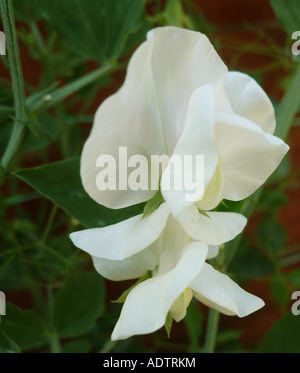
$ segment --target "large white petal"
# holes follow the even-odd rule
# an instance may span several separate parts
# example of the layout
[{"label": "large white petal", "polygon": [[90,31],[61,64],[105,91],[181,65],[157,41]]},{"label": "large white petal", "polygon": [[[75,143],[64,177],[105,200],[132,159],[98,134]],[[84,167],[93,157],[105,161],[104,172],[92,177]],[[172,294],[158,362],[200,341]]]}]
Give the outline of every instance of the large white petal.
[{"label": "large white petal", "polygon": [[231,200],[240,200],[245,198],[254,193],[257,188],[262,185],[278,166],[289,148],[282,140],[277,137],[264,133],[259,126],[247,119],[236,114],[222,111],[216,111],[216,139],[222,162],[225,180],[224,191],[224,198]]},{"label": "large white petal", "polygon": [[[214,136],[214,110],[213,87],[208,84],[197,89],[192,95],[189,104],[184,127],[182,133],[179,138],[169,163],[163,173],[161,181],[161,191],[174,216],[178,217],[182,211],[203,197],[204,190],[215,173],[218,163],[219,158]],[[204,162],[198,165],[196,157],[204,156]],[[192,167],[188,168],[189,162]]]},{"label": "large white petal", "polygon": [[182,226],[186,232],[192,239],[203,242],[209,245],[219,245],[235,238],[238,234],[242,232],[248,220],[242,215],[237,213],[225,212],[206,212],[208,217],[203,215],[199,213],[199,218],[197,222],[181,223]]},{"label": "large white petal", "polygon": [[123,306],[120,317],[114,329],[111,340],[124,339],[133,335],[146,334],[157,330],[164,325],[167,315],[172,305],[179,295],[185,290],[201,268],[205,260],[207,252],[206,245],[199,243],[190,243],[185,247],[180,258],[174,268],[170,271],[147,280],[136,286],[129,294]]},{"label": "large white petal", "polygon": [[219,311],[227,315],[237,315],[240,317],[246,316],[256,311],[265,305],[262,299],[245,291],[226,275],[215,270],[211,265],[205,263],[197,277],[191,282],[190,286],[194,293],[194,296],[200,301],[206,305]]},{"label": "large white petal", "polygon": [[[96,113],[92,130],[89,137],[84,146],[81,159],[81,176],[84,188],[92,198],[101,204],[111,208],[120,208],[146,201],[154,195],[156,191],[146,190],[133,191],[128,188],[124,190],[119,190],[119,170],[125,169],[121,165],[126,164],[126,160],[124,156],[119,160],[119,147],[127,147],[127,158],[136,154],[145,155],[150,163],[150,155],[167,154],[164,143],[162,129],[152,73],[151,60],[153,41],[149,39],[137,49],[130,60],[125,82],[119,91],[107,99],[101,104]],[[117,189],[101,191],[97,188],[96,179],[101,168],[96,167],[97,157],[107,154],[113,156],[116,161],[117,171]],[[121,172],[122,183],[127,182],[127,176]]]},{"label": "large white petal", "polygon": [[159,259],[159,255],[161,248],[160,242],[156,241],[154,243],[145,249],[129,257],[122,260],[112,260],[93,257],[92,258],[95,269],[104,277],[110,280],[115,281],[120,281],[132,279],[140,277],[144,275],[148,270],[152,271],[158,264]]},{"label": "large white petal", "polygon": [[166,146],[168,150],[168,154],[171,154],[178,136],[183,129],[190,98],[193,92],[199,87],[208,84],[212,85],[214,89],[215,105],[216,109],[227,110],[230,106],[226,92],[226,88],[227,68],[206,36],[200,33],[176,27],[161,27],[150,31],[147,36],[148,40],[153,40],[152,66],[153,70],[153,75],[165,137]]},{"label": "large white petal", "polygon": [[232,108],[235,113],[245,117],[257,124],[266,132],[270,134],[274,133],[276,122],[274,109],[272,104],[266,93],[254,79],[247,75],[239,72],[228,72],[226,86],[228,95]]},{"label": "large white petal", "polygon": [[[153,270],[158,266],[160,260],[159,273],[164,273],[173,268],[174,264],[177,260],[178,252],[181,253],[182,248],[189,242],[189,238],[183,229],[173,217],[170,213],[166,224],[162,232],[156,241],[138,253],[126,258],[122,260],[112,260],[92,257],[95,269],[103,276],[111,280],[116,281],[131,279],[139,277],[145,274],[149,270]],[[165,260],[161,260],[160,259],[161,252],[173,253]]]},{"label": "large white petal", "polygon": [[94,228],[71,233],[70,237],[75,246],[85,251],[91,255],[103,259],[120,260],[124,259],[141,251],[157,240],[166,225],[169,214],[169,210],[167,204],[163,203],[160,207],[151,214],[142,219],[143,214],[141,214],[116,224],[101,228]]}]

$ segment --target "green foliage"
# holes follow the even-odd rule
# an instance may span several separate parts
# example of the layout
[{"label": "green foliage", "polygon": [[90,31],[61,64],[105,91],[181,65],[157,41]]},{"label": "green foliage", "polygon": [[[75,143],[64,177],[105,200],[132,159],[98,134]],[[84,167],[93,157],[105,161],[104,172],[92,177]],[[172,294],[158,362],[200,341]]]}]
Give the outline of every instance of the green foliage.
[{"label": "green foliage", "polygon": [[300,20],[300,4],[298,0],[269,0],[277,17],[288,34],[291,35],[295,31],[299,30]]},{"label": "green foliage", "polygon": [[187,313],[184,319],[184,322],[186,327],[190,342],[190,344],[187,352],[194,353],[199,352],[200,347],[199,344],[204,331],[203,328],[204,318],[202,313],[200,309],[199,308],[197,303],[192,301],[187,309]]},{"label": "green foliage", "polygon": [[158,190],[156,194],[150,200],[146,202],[143,213],[143,218],[153,213],[159,206],[163,201],[164,203],[164,199],[162,195],[160,190]]},{"label": "green foliage", "polygon": [[79,335],[87,331],[93,327],[97,319],[103,315],[105,308],[105,291],[103,279],[95,272],[83,272],[71,277],[57,293],[54,300],[53,319],[53,325],[57,334],[61,337],[71,337]]},{"label": "green foliage", "polygon": [[120,0],[116,1],[106,0],[70,0],[66,1],[56,0],[38,0],[38,5],[41,9],[42,14],[50,23],[55,30],[64,37],[67,42],[79,53],[96,60],[100,63],[105,63],[109,60],[119,58],[124,51],[124,47],[131,35],[143,27],[143,23],[145,19],[144,12],[143,1],[139,0]]},{"label": "green foliage", "polygon": [[81,182],[79,168],[80,170],[80,162],[79,158],[74,158],[46,165],[31,169],[25,169],[17,172],[16,175],[20,178],[25,181],[40,193],[51,200],[54,203],[65,210],[71,216],[87,227],[99,227],[109,225],[123,220],[127,218],[138,214],[142,212],[142,206],[140,205],[118,210],[112,210],[98,204],[90,198],[83,188]]},{"label": "green foliage", "polygon": [[[3,318],[0,328],[1,328],[3,339],[6,335],[10,344],[10,346],[15,350],[17,345],[21,350],[25,350],[42,346],[48,341],[48,333],[45,321],[34,309],[22,309],[11,303],[7,303],[6,314]],[[1,347],[6,345],[1,343]]]},{"label": "green foliage", "polygon": [[300,337],[299,333],[300,323],[300,318],[296,316],[289,312],[273,325],[273,326],[267,333],[260,347],[259,351],[263,353],[299,353],[300,349]]},{"label": "green foliage", "polygon": [[0,353],[17,353],[21,352],[21,351],[18,345],[13,341],[2,331],[0,331]]}]

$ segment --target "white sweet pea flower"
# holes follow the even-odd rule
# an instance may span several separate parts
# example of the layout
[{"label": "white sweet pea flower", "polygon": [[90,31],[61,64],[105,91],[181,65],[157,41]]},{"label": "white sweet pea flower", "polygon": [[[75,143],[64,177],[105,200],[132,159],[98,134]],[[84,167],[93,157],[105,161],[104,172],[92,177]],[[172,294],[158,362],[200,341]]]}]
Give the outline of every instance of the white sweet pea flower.
[{"label": "white sweet pea flower", "polygon": [[[151,333],[165,324],[168,311],[177,322],[184,317],[189,303],[193,296],[205,304],[229,315],[245,316],[261,308],[264,304],[262,300],[244,291],[227,276],[217,271],[204,261],[218,255],[218,246],[232,239],[243,230],[246,220],[241,214],[211,211],[224,199],[236,201],[246,198],[262,185],[279,164],[289,148],[282,140],[274,136],[275,120],[272,104],[260,86],[249,76],[236,72],[229,72],[207,38],[200,33],[173,27],[164,27],[150,31],[145,42],[134,53],[129,63],[126,79],[119,91],[104,101],[98,109],[90,136],[84,146],[81,159],[81,177],[84,188],[95,201],[109,208],[120,208],[151,200],[158,191],[150,188],[135,190],[124,187],[128,175],[123,173],[119,156],[120,148],[127,149],[128,156],[143,155],[151,163],[151,155],[168,155],[169,161],[153,183],[160,187],[164,201],[152,214],[145,216],[141,214],[114,225],[75,232],[70,236],[74,244],[91,255],[96,269],[102,276],[115,281],[138,278],[150,271],[152,276],[138,285],[129,293],[112,336],[113,339],[123,339],[135,334]],[[204,172],[200,179],[194,167],[189,170],[196,185],[204,185],[204,191],[199,187],[192,198],[188,198],[190,191],[184,183],[182,189],[166,188],[170,176],[175,180],[179,178],[174,163],[187,155],[191,156],[204,155]],[[96,182],[98,173],[98,160],[100,155],[109,155],[116,160],[116,173],[123,184],[122,188],[99,190]]]},{"label": "white sweet pea flower", "polygon": [[[161,175],[157,175],[157,185],[160,179],[161,191],[174,216],[181,220],[186,219],[185,210],[194,204],[201,210],[210,210],[216,207],[222,199],[237,201],[246,198],[262,185],[279,164],[289,148],[282,140],[272,135],[276,126],[273,106],[264,91],[250,76],[237,72],[229,72],[205,35],[196,32],[174,27],[162,27],[150,31],[145,42],[134,53],[129,63],[126,79],[119,91],[104,101],[97,111],[92,130],[83,150],[81,161],[81,175],[84,188],[92,198],[102,205],[112,208],[120,208],[147,201],[155,195],[156,190],[111,190],[99,191],[95,181],[99,170],[96,166],[97,158],[103,154],[113,155],[117,162],[117,172],[119,171],[118,154],[119,147],[128,147],[128,157],[135,154],[142,154],[150,161],[151,155],[168,155],[171,160]],[[196,195],[191,201],[187,197],[188,192],[184,187],[180,190],[163,190],[169,174],[171,161],[176,155],[182,156],[204,154],[204,180],[196,180],[204,184],[204,195]],[[194,169],[193,181],[197,179]]]},{"label": "white sweet pea flower", "polygon": [[205,260],[215,257],[218,253],[218,245],[232,239],[243,230],[247,220],[241,215],[234,213],[211,212],[210,217],[201,215],[198,222],[180,223],[174,219],[166,203],[162,203],[151,215],[144,218],[140,215],[116,224],[102,228],[95,228],[72,233],[71,238],[74,244],[91,255],[96,270],[103,276],[111,280],[117,281],[138,278],[150,271],[152,277],[144,281],[131,290],[125,301],[119,320],[112,334],[112,339],[124,339],[133,335],[150,333],[162,327],[169,311],[176,321],[183,319],[190,301],[194,296],[203,303],[228,315],[236,315],[243,317],[261,308],[264,304],[261,299],[244,291],[227,276],[213,269]]}]

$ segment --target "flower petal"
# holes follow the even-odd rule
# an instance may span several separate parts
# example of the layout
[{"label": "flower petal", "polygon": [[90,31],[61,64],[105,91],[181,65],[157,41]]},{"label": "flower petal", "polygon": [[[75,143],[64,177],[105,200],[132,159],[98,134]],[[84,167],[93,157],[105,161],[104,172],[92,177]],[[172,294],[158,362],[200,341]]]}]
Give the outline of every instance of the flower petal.
[{"label": "flower petal", "polygon": [[[208,84],[197,89],[192,95],[189,103],[187,115],[184,127],[173,153],[167,166],[163,173],[161,181],[161,191],[175,218],[179,216],[182,211],[203,197],[204,190],[215,173],[219,158],[214,136],[214,122],[213,107],[214,103],[213,96],[213,87]],[[196,156],[204,156],[204,162],[198,165]],[[173,186],[173,180],[178,184]]]},{"label": "flower petal", "polygon": [[136,216],[116,224],[101,228],[96,228],[73,232],[70,237],[75,246],[85,251],[91,255],[103,259],[120,260],[124,259],[141,251],[153,243],[160,235],[166,225],[169,214],[169,208],[164,202],[156,211],[142,219],[142,214]]},{"label": "flower petal", "polygon": [[123,166],[127,166],[127,161],[124,156],[119,158],[119,147],[127,147],[127,157],[137,154],[145,155],[150,163],[151,154],[167,154],[164,143],[159,112],[152,73],[151,60],[153,41],[149,40],[140,45],[130,60],[125,82],[119,91],[104,101],[98,109],[96,113],[92,130],[84,146],[81,158],[81,176],[84,188],[92,198],[102,205],[112,208],[122,208],[148,200],[154,195],[156,191],[146,190],[133,191],[122,185],[114,190],[98,190],[96,182],[98,173],[101,169],[95,165],[99,156],[108,155],[113,156],[116,162],[116,170],[122,184],[127,183],[127,176]]},{"label": "flower petal", "polygon": [[216,257],[217,256],[218,256],[220,249],[221,248],[217,245],[208,245],[208,250],[207,259],[211,259]]},{"label": "flower petal", "polygon": [[275,129],[276,123],[274,108],[270,100],[267,95],[257,82],[254,79],[247,75],[239,72],[228,72],[226,86],[228,95],[233,111],[237,114],[243,116],[257,124],[262,128],[265,133],[273,134]]},{"label": "flower petal", "polygon": [[217,111],[216,114],[216,139],[222,162],[225,179],[224,192],[224,198],[234,201],[244,199],[253,193],[258,187],[262,185],[278,166],[289,148],[282,140],[277,137],[264,133],[259,126],[243,117],[233,113]]},{"label": "flower petal", "polygon": [[247,223],[247,219],[242,215],[237,213],[225,212],[206,212],[206,216],[199,214],[199,218],[197,222],[181,223],[182,226],[186,232],[192,239],[203,242],[209,245],[219,245],[226,242],[231,240],[241,233]]},{"label": "flower petal", "polygon": [[115,281],[120,281],[134,279],[143,276],[147,271],[152,270],[157,266],[159,260],[160,246],[156,240],[154,243],[145,249],[129,257],[122,260],[113,260],[98,258],[93,256],[92,258],[95,269],[104,277],[110,280]]},{"label": "flower petal", "polygon": [[[174,268],[170,271],[147,280],[136,286],[129,294],[123,306],[120,317],[114,329],[111,340],[124,339],[133,335],[146,334],[157,330],[163,326],[165,322],[167,314],[175,300],[186,288],[199,271],[205,260],[207,252],[207,246],[201,243],[190,243],[184,249],[180,258]],[[173,250],[170,250],[171,255]]]},{"label": "flower petal", "polygon": [[[126,258],[122,260],[112,260],[92,257],[95,269],[103,276],[111,280],[116,281],[131,279],[139,277],[145,274],[146,271],[153,270],[157,267],[160,261],[159,272],[164,273],[172,269],[176,260],[176,253],[181,252],[182,248],[189,242],[189,238],[183,229],[173,217],[170,213],[166,224],[162,232],[156,241],[138,253]],[[160,260],[163,251],[168,253],[172,250],[172,255],[166,260]]]},{"label": "flower petal", "polygon": [[211,265],[205,263],[197,277],[191,282],[190,286],[194,293],[194,296],[200,301],[209,307],[213,308],[227,315],[237,315],[240,317],[246,316],[256,311],[265,305],[262,299],[247,292],[240,287],[226,275],[215,270]]},{"label": "flower petal", "polygon": [[147,36],[148,40],[153,39],[152,65],[154,82],[160,109],[161,120],[163,124],[166,146],[168,150],[168,154],[171,154],[178,136],[182,131],[185,120],[190,98],[194,91],[201,86],[208,84],[214,85],[215,108],[225,110],[230,107],[226,93],[226,88],[227,68],[206,36],[200,33],[176,27],[159,27],[149,32]]},{"label": "flower petal", "polygon": [[217,206],[221,202],[223,198],[225,181],[222,162],[219,158],[219,161],[215,172],[213,176],[210,180],[206,188],[202,199],[196,202],[197,209],[205,210],[211,210]]}]

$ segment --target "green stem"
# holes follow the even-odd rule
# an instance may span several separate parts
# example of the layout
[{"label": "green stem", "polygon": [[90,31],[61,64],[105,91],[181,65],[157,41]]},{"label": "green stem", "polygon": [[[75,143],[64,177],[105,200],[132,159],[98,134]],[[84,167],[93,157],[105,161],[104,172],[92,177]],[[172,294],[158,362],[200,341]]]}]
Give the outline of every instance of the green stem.
[{"label": "green stem", "polygon": [[111,352],[111,351],[114,347],[118,341],[116,341],[108,340],[103,347],[99,352],[100,353],[107,353]]},{"label": "green stem", "polygon": [[54,205],[49,216],[46,227],[43,234],[41,241],[41,243],[45,243],[52,227],[53,222],[58,208],[56,205]]},{"label": "green stem", "polygon": [[277,136],[284,140],[286,139],[290,128],[293,122],[294,117],[299,110],[300,100],[300,63],[298,65],[295,72],[291,79],[290,84],[281,102],[277,112],[277,122],[275,134]]},{"label": "green stem", "polygon": [[59,88],[50,94],[46,95],[41,99],[30,106],[30,111],[40,110],[40,108],[44,109],[48,109],[61,102],[84,87],[101,78],[105,76],[109,73],[120,67],[118,66],[112,66],[104,66],[88,74],[61,88]]},{"label": "green stem", "polygon": [[25,136],[26,128],[22,122],[26,121],[25,102],[25,94],[24,83],[21,65],[20,55],[18,45],[14,15],[12,3],[12,0],[0,0],[0,4],[5,34],[6,35],[8,56],[10,65],[12,85],[14,96],[15,120],[11,136],[1,162],[1,177],[0,184],[4,177],[4,174],[10,165]]},{"label": "green stem", "polygon": [[58,337],[55,333],[51,338],[50,340],[50,344],[51,352],[54,353],[61,353],[61,345]]},{"label": "green stem", "polygon": [[220,314],[217,310],[213,309],[210,309],[209,313],[208,322],[206,333],[206,335],[203,352],[206,353],[212,353],[215,351],[215,347],[218,328],[219,318]]},{"label": "green stem", "polygon": [[50,337],[49,341],[50,347],[52,353],[60,353],[61,351],[61,346],[59,338],[57,334],[53,325],[53,295],[52,284],[49,284],[47,287],[48,308],[48,318],[50,333]]}]

